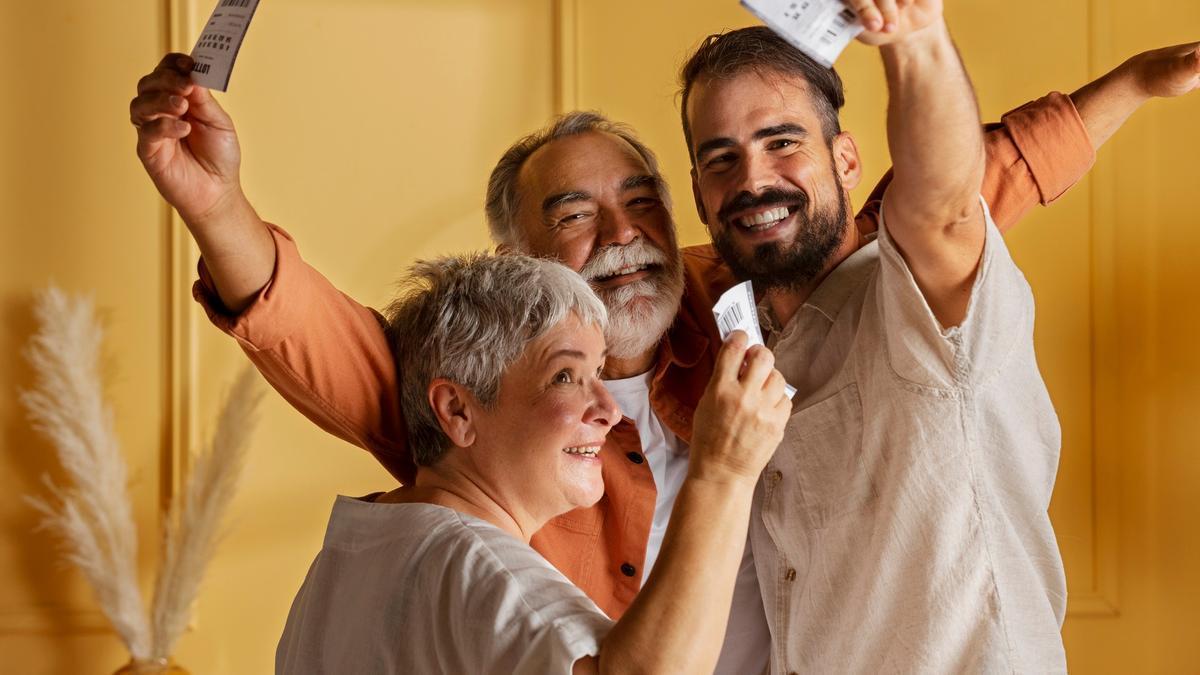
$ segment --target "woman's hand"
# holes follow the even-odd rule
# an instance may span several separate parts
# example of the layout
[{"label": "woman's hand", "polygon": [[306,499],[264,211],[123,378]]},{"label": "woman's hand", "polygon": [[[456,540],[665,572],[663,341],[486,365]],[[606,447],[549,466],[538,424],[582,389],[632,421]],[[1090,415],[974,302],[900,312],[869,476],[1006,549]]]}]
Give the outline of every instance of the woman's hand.
[{"label": "woman's hand", "polygon": [[729,336],[718,355],[713,375],[696,411],[691,451],[690,473],[695,477],[720,481],[755,481],[781,441],[786,423],[791,411],[791,403],[786,395],[784,378],[774,367],[774,355],[763,346],[748,347],[745,332],[736,331]]}]

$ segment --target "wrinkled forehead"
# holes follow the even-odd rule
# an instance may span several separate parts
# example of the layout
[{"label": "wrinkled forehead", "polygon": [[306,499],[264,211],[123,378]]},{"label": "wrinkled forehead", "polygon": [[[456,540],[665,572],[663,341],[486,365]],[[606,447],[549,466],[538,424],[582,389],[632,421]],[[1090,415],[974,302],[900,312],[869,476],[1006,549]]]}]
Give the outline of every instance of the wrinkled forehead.
[{"label": "wrinkled forehead", "polygon": [[506,371],[522,372],[528,369],[539,369],[561,359],[588,361],[604,358],[606,347],[602,328],[599,324],[583,320],[578,313],[572,311],[557,324],[535,339],[528,342],[524,350],[512,365]]},{"label": "wrinkled forehead", "polygon": [[518,189],[522,213],[530,213],[531,208],[536,210],[547,196],[570,192],[582,192],[598,195],[605,191],[618,189],[628,178],[651,174],[651,170],[636,149],[625,140],[613,134],[600,131],[590,131],[552,141],[541,147],[529,157],[522,167],[518,177]]}]

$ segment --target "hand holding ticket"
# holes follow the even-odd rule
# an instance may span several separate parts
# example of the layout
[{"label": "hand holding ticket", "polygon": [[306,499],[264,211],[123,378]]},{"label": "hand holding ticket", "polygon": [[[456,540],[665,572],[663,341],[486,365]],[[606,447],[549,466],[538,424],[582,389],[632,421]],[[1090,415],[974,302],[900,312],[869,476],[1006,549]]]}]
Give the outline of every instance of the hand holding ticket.
[{"label": "hand holding ticket", "polygon": [[192,80],[201,86],[226,92],[236,57],[260,0],[219,0],[217,5],[205,26],[191,54],[194,61]]},{"label": "hand holding ticket", "polygon": [[[757,314],[757,308],[754,299],[751,281],[746,281],[728,290],[720,297],[713,310],[722,340],[727,339],[730,333],[736,330],[743,330],[749,338],[749,345],[765,345]],[[795,397],[796,389],[787,384],[785,388],[789,398]]]}]

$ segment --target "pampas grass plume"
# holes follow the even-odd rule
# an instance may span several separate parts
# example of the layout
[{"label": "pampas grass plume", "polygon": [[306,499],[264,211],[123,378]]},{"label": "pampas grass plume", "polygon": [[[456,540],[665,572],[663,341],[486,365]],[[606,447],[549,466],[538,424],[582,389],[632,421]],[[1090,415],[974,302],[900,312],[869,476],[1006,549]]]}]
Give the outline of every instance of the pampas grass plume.
[{"label": "pampas grass plume", "polygon": [[41,527],[59,536],[66,560],[78,567],[94,591],[101,608],[136,662],[167,658],[187,626],[189,615],[207,566],[217,546],[222,519],[235,493],[263,389],[254,368],[245,367],[224,401],[209,449],[194,459],[186,483],[171,504],[164,528],[162,559],[148,622],[137,581],[137,534],[127,493],[127,468],[115,436],[112,411],[104,402],[99,366],[103,335],[90,298],[69,296],[53,286],[38,295],[34,311],[40,327],[25,352],[35,371],[35,387],[20,397],[32,425],[51,442],[68,481],[64,487],[43,476],[52,498],[25,497],[42,516]]},{"label": "pampas grass plume", "polygon": [[134,658],[144,659],[150,651],[150,634],[137,581],[137,535],[126,490],[127,469],[114,432],[112,410],[104,404],[99,366],[103,332],[95,318],[92,300],[85,297],[69,297],[54,286],[38,294],[34,309],[40,327],[25,352],[35,372],[35,388],[20,395],[31,424],[52,443],[69,484],[59,487],[48,477],[42,477],[51,492],[52,499],[26,498],[42,514],[42,527],[59,536],[67,560],[77,566],[91,586],[102,609]]},{"label": "pampas grass plume", "polygon": [[152,611],[152,658],[167,658],[184,631],[206,567],[212,557],[218,542],[222,518],[233,498],[245,459],[249,439],[256,420],[257,408],[263,394],[261,382],[253,368],[246,366],[238,377],[224,403],[208,451],[194,459],[183,492],[171,504],[166,524],[162,564],[157,580]]}]

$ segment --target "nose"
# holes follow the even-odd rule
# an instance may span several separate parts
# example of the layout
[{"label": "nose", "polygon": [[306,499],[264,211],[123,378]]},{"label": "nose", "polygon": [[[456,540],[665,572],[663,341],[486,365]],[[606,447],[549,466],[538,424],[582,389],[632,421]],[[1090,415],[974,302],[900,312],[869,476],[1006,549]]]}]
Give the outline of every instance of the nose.
[{"label": "nose", "polygon": [[771,166],[769,158],[760,156],[756,153],[746,153],[739,163],[738,187],[739,191],[744,191],[755,194],[775,185],[777,177]]},{"label": "nose", "polygon": [[601,211],[597,245],[597,248],[612,245],[627,245],[640,235],[640,230],[632,216],[623,209],[606,208]]},{"label": "nose", "polygon": [[597,379],[593,381],[593,401],[587,413],[586,422],[603,427],[606,434],[621,418],[621,411],[615,400],[601,380]]}]

